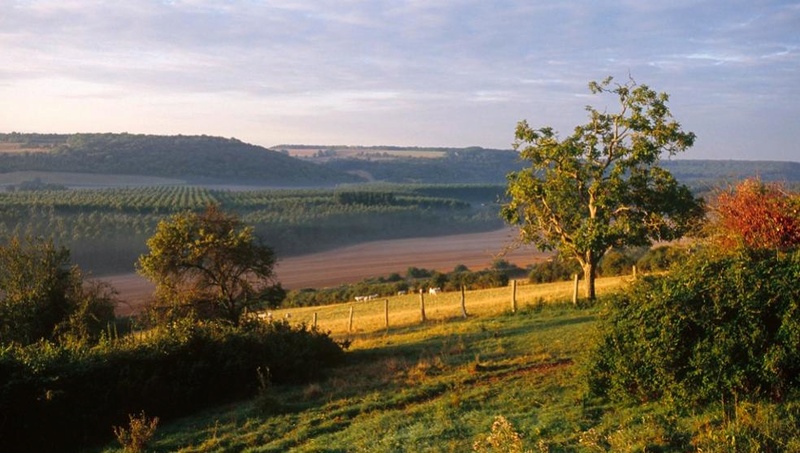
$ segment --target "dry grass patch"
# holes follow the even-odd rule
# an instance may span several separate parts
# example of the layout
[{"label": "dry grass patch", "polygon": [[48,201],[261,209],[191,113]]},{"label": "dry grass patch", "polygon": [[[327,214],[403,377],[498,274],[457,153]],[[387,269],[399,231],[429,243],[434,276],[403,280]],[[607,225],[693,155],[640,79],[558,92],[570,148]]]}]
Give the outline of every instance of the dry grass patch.
[{"label": "dry grass patch", "polygon": [[[316,313],[317,327],[338,337],[350,337],[386,331],[385,301],[388,300],[389,310],[389,330],[421,324],[420,294],[410,294],[362,302],[311,307],[289,308],[272,311],[274,319],[282,319],[288,317],[292,322],[312,324]],[[516,300],[518,309],[522,310],[530,307],[540,307],[544,304],[561,303],[572,299],[573,282],[562,282],[542,284],[530,284],[519,282],[517,286]],[[492,316],[511,311],[512,288],[508,287],[471,291],[466,292],[466,307],[469,316]],[[435,295],[424,294],[426,324],[438,323],[461,319],[461,292],[448,292]],[[629,277],[598,278],[596,285],[598,293],[609,292],[625,285],[630,281]],[[350,331],[350,307],[354,309],[352,331]]]}]

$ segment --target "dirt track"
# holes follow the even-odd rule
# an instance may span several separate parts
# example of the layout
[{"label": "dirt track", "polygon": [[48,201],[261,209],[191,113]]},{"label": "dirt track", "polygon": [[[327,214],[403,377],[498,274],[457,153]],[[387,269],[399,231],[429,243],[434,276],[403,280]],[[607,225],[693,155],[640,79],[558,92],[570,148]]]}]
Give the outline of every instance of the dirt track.
[{"label": "dirt track", "polygon": [[[279,260],[276,271],[279,280],[286,289],[336,286],[340,284],[356,282],[368,277],[385,276],[393,272],[403,275],[410,266],[449,272],[458,264],[463,264],[475,271],[489,267],[495,258],[500,257],[521,267],[543,260],[547,255],[532,248],[520,248],[501,255],[514,241],[515,235],[514,230],[504,229],[493,232],[457,235],[442,237],[375,241],[325,252],[287,258]],[[138,275],[132,273],[105,277],[120,293],[120,297],[125,303],[119,307],[118,314],[129,314],[152,295],[153,286]]]}]

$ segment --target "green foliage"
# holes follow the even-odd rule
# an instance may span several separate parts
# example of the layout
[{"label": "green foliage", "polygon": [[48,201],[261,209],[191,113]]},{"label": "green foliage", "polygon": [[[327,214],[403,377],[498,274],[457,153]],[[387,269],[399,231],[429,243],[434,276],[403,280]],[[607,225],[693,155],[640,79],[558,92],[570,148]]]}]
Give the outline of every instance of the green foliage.
[{"label": "green foliage", "polygon": [[246,322],[238,328],[214,323],[200,325],[190,320],[184,320],[167,327],[154,330],[141,337],[126,337],[89,349],[66,348],[48,343],[40,343],[26,347],[13,347],[0,350],[0,403],[3,421],[0,425],[0,448],[4,451],[73,451],[89,442],[106,439],[111,435],[111,427],[128,421],[127,414],[145,411],[167,420],[216,404],[254,395],[259,387],[258,369],[269,369],[272,382],[283,384],[304,382],[319,377],[324,369],[343,360],[343,349],[326,334],[305,327],[279,323]]},{"label": "green foliage", "polygon": [[563,258],[560,254],[545,261],[531,266],[528,278],[531,283],[547,283],[559,281],[566,281],[572,279],[575,274],[579,274],[581,270],[580,266],[575,260]]},{"label": "green foliage", "polygon": [[62,344],[77,347],[89,344],[97,344],[102,338],[105,331],[115,323],[115,308],[118,302],[116,290],[110,284],[100,281],[83,281],[80,290],[76,290],[73,295],[71,310],[66,319],[57,326],[55,331],[56,337]]},{"label": "green foliage", "polygon": [[[342,158],[329,160],[321,165],[343,172],[357,172],[368,173],[376,180],[395,183],[458,184],[503,184],[505,174],[520,168],[518,157],[514,151],[476,148],[467,149],[446,149],[442,158],[431,158],[399,157],[389,160],[376,159]],[[489,195],[489,201],[495,201],[498,195],[502,195],[502,191],[495,191]]]},{"label": "green foliage", "polygon": [[115,299],[113,289],[99,283],[84,284],[83,277],[79,269],[71,264],[68,250],[56,247],[52,242],[29,239],[22,241],[14,237],[7,244],[0,246],[0,344],[14,343],[23,345],[32,344],[42,339],[67,341],[72,344],[92,343],[98,340],[99,335],[114,318]]},{"label": "green foliage", "polygon": [[720,416],[707,417],[699,423],[699,427],[690,444],[698,451],[721,452],[783,452],[800,451],[800,405],[795,401],[781,404],[740,401],[725,407]]},{"label": "green foliage", "polygon": [[636,263],[636,261],[627,250],[622,251],[618,250],[610,250],[604,254],[598,265],[598,274],[605,277],[629,274],[632,272],[632,268]]},{"label": "green foliage", "polygon": [[677,246],[659,246],[650,249],[645,253],[635,262],[638,269],[644,272],[653,272],[664,271],[670,268],[675,263],[688,258],[688,248]]},{"label": "green foliage", "polygon": [[593,392],[620,400],[647,401],[662,399],[684,403],[699,403],[764,398],[780,401],[792,394],[800,383],[800,287],[796,284],[800,276],[800,251],[789,253],[740,250],[726,255],[699,252],[673,268],[668,276],[640,279],[628,292],[616,297],[609,310],[603,340],[596,351],[590,381]]},{"label": "green foliage", "polygon": [[535,244],[540,250],[554,250],[577,259],[583,270],[589,298],[593,300],[596,267],[606,251],[612,248],[648,245],[654,240],[670,240],[682,236],[701,212],[699,201],[666,170],[658,165],[662,153],[674,154],[690,147],[696,138],[693,133],[683,132],[678,122],[673,119],[667,107],[668,96],[632,81],[612,87],[610,77],[601,83],[592,82],[589,87],[593,94],[609,94],[618,98],[619,110],[615,114],[587,107],[590,119],[587,124],[576,127],[573,134],[561,141],[552,127],[533,129],[524,120],[517,125],[515,146],[522,158],[530,162],[530,168],[508,174],[507,201],[500,212],[509,224],[520,226],[522,241]]},{"label": "green foliage", "polygon": [[189,186],[166,186],[139,188],[22,192],[0,192],[0,234],[41,236],[70,248],[75,261],[96,274],[132,271],[132,263],[147,250],[145,242],[155,231],[157,224],[175,214],[187,211],[202,211],[208,204],[216,204],[228,212],[236,213],[248,224],[253,226],[257,236],[270,239],[281,256],[319,251],[360,241],[490,230],[502,226],[493,208],[469,204],[456,196],[467,197],[481,192],[480,188],[473,190],[472,186],[417,186],[377,185],[359,187],[357,192],[367,197],[392,197],[393,204],[342,204],[335,201],[336,190],[327,189],[228,191]]},{"label": "green foliage", "polygon": [[389,192],[361,191],[347,191],[341,190],[334,192],[335,202],[341,204],[382,205],[391,205],[396,203],[396,199],[393,193]]},{"label": "green foliage", "polygon": [[275,254],[271,248],[258,242],[251,227],[247,227],[234,215],[223,213],[214,205],[210,205],[203,213],[188,212],[175,215],[168,220],[160,222],[155,233],[147,242],[149,253],[140,257],[138,264],[138,271],[156,284],[157,307],[172,311],[180,317],[187,308],[203,318],[223,318],[236,325],[247,309],[262,303],[260,297],[270,292],[275,285],[274,276]]}]

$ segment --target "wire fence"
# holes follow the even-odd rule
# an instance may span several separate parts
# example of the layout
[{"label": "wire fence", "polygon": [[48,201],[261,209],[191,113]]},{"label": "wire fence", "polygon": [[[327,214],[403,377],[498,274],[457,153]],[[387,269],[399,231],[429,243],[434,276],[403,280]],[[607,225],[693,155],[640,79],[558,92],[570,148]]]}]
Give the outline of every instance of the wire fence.
[{"label": "wire fence", "polygon": [[[508,287],[481,290],[407,294],[362,301],[323,306],[288,308],[269,312],[272,319],[287,319],[293,323],[304,323],[337,336],[383,331],[424,323],[441,322],[472,316],[496,315],[505,312],[512,312],[532,306],[550,303],[577,302],[580,290],[575,281],[540,284],[530,284],[525,281],[512,280]],[[597,294],[622,286],[633,279],[629,276],[596,279]]]}]

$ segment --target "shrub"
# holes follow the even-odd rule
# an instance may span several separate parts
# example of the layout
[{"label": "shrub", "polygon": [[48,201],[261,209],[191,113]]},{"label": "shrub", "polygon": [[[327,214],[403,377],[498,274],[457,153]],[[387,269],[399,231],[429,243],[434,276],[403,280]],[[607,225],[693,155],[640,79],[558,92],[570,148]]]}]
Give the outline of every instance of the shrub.
[{"label": "shrub", "polygon": [[598,274],[604,277],[631,274],[633,266],[636,262],[630,254],[617,250],[611,250],[604,255],[599,264],[598,270]]},{"label": "shrub", "polygon": [[[259,387],[259,369],[270,369],[269,379],[277,383],[302,383],[319,376],[324,369],[341,361],[344,353],[341,347],[326,334],[304,326],[294,327],[285,322],[263,323],[248,321],[239,327],[220,324],[197,325],[190,320],[182,320],[166,328],[155,330],[142,340],[125,339],[88,349],[67,348],[43,342],[28,346],[0,349],[0,450],[5,451],[69,451],[80,445],[110,436],[109,425],[124,423],[128,414],[143,411],[159,414],[162,419],[179,416],[204,407],[254,395]],[[58,446],[51,440],[58,439]]]},{"label": "shrub", "polygon": [[529,281],[532,283],[547,283],[559,281],[566,281],[572,279],[574,274],[582,275],[583,272],[577,262],[573,260],[567,260],[559,256],[556,256],[544,262],[533,265],[529,274]]},{"label": "shrub", "polygon": [[156,431],[159,421],[159,417],[148,418],[143,410],[138,416],[133,415],[129,415],[129,424],[128,428],[120,426],[114,426],[113,429],[114,434],[118,441],[122,445],[124,453],[139,453],[144,452],[149,443]]},{"label": "shrub", "polygon": [[606,319],[602,340],[593,357],[588,383],[593,393],[622,400],[647,401],[661,398],[689,403],[764,397],[780,401],[800,383],[800,285],[800,251],[789,253],[741,249],[721,256],[707,250],[674,267],[668,276],[643,278],[612,302]]},{"label": "shrub", "polygon": [[686,248],[675,246],[659,246],[648,250],[645,254],[640,257],[636,263],[638,269],[644,272],[654,272],[665,271],[674,263],[680,260],[685,260],[688,256],[688,252]]},{"label": "shrub", "polygon": [[107,324],[114,320],[115,293],[110,287],[101,283],[85,284],[83,275],[79,268],[70,264],[70,254],[67,249],[57,247],[52,241],[32,239],[21,240],[15,238],[0,246],[0,345],[12,343],[22,345],[34,344],[41,339],[52,340],[59,338],[72,344],[91,343],[96,341]]},{"label": "shrub", "polygon": [[472,451],[482,453],[498,452],[517,453],[524,453],[525,451],[520,433],[516,432],[512,424],[503,416],[497,416],[492,426],[490,435],[474,442]]},{"label": "shrub", "polygon": [[734,188],[718,195],[715,207],[717,219],[714,225],[719,233],[718,237],[723,246],[740,245],[753,249],[771,249],[786,250],[800,245],[800,196],[788,192],[779,184],[766,184],[756,179],[750,179],[742,182]]}]

